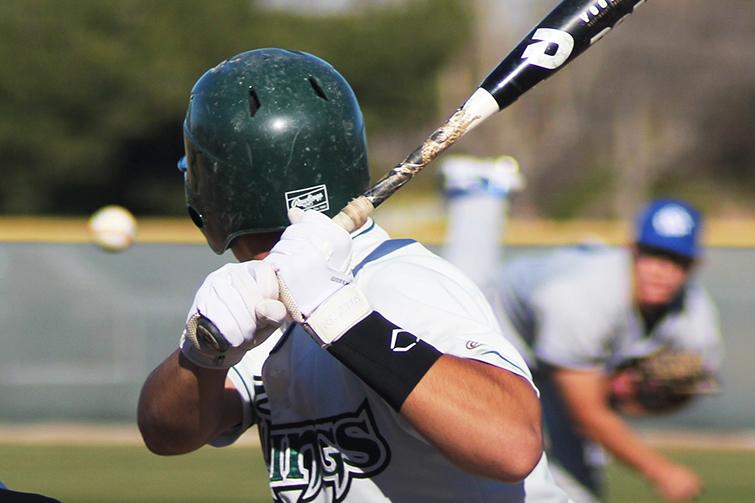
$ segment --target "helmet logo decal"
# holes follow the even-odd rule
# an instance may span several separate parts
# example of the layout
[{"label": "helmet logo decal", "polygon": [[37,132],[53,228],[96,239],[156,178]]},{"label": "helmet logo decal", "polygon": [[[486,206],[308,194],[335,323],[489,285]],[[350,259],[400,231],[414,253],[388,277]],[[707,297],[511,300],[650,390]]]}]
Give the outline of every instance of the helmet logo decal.
[{"label": "helmet logo decal", "polygon": [[684,208],[674,205],[669,205],[664,207],[657,213],[653,216],[652,223],[653,227],[658,234],[665,237],[680,237],[688,235],[692,232],[694,225],[692,218]]},{"label": "helmet logo decal", "polygon": [[301,189],[285,192],[287,208],[290,209],[295,207],[304,210],[313,210],[321,212],[326,212],[330,207],[328,197],[327,188],[324,184]]}]

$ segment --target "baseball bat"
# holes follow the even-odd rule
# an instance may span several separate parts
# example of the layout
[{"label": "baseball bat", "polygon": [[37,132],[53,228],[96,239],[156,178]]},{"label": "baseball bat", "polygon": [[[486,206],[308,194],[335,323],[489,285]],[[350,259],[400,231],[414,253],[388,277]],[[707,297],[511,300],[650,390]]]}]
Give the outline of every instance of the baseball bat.
[{"label": "baseball bat", "polygon": [[467,133],[497,112],[504,109],[537,84],[565,66],[596,42],[646,0],[563,0],[513,49],[483,81],[478,88],[446,122],[432,133],[423,143],[361,195],[355,198],[333,218],[337,223],[350,232],[363,225],[370,213],[442,153]]}]

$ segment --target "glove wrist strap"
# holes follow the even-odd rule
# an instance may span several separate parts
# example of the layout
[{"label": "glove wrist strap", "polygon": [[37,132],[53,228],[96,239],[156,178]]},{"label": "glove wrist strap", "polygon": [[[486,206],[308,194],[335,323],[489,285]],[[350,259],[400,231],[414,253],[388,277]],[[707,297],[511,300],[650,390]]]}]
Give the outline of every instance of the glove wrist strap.
[{"label": "glove wrist strap", "polygon": [[211,321],[199,312],[189,318],[181,337],[180,348],[185,357],[193,363],[201,367],[213,369],[226,369],[238,363],[243,357],[246,351],[230,345],[223,335]]},{"label": "glove wrist strap", "polygon": [[372,310],[363,292],[355,284],[348,284],[341,288],[327,299],[305,320],[305,329],[317,339],[321,346],[326,348],[338,340],[354,326],[370,314]]},{"label": "glove wrist strap", "polygon": [[352,327],[338,340],[326,349],[381,396],[394,410],[399,411],[407,397],[442,354],[436,348],[390,322],[378,313],[374,311]]}]

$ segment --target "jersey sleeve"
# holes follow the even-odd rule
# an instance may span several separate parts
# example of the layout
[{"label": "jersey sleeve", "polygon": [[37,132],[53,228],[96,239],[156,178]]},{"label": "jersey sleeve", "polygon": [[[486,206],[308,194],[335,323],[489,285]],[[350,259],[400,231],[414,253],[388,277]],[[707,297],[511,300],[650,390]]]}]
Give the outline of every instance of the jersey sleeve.
[{"label": "jersey sleeve", "polygon": [[357,276],[357,283],[366,295],[373,309],[397,325],[411,332],[443,353],[478,360],[507,370],[532,382],[531,375],[524,360],[515,348],[504,336],[487,301],[479,290],[467,277],[442,259],[428,252],[418,253],[402,252],[400,257],[393,257],[370,264]]}]

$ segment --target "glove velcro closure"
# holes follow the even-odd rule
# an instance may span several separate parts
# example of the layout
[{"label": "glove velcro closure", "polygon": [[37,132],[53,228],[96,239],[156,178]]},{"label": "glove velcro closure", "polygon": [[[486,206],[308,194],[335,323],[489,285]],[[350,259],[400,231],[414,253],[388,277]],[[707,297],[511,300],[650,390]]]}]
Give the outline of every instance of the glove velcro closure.
[{"label": "glove velcro closure", "polygon": [[316,337],[322,347],[327,347],[339,339],[351,328],[369,315],[372,310],[363,292],[354,284],[348,284],[341,288],[322,303],[305,321],[305,326],[308,332]]}]

